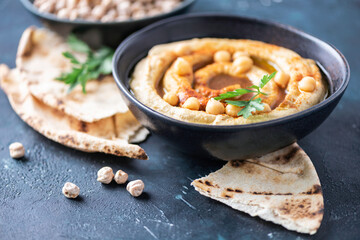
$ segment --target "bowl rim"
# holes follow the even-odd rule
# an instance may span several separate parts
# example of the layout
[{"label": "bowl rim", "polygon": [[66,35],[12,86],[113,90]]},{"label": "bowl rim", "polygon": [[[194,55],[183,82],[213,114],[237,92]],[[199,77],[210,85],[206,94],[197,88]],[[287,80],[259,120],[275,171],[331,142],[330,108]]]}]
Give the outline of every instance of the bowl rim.
[{"label": "bowl rim", "polygon": [[[131,102],[144,112],[149,113],[167,121],[177,126],[185,128],[196,128],[204,130],[224,131],[228,131],[276,126],[295,119],[307,117],[313,113],[322,109],[338,98],[342,96],[348,85],[350,78],[350,67],[344,55],[336,48],[331,44],[317,38],[294,27],[270,20],[242,16],[231,14],[207,13],[194,13],[190,14],[186,14],[165,19],[154,23],[128,36],[118,47],[115,52],[112,64],[113,68],[113,75],[116,82],[121,91],[127,98]],[[164,24],[181,20],[202,17],[216,17],[229,18],[246,21],[251,21],[256,23],[279,27],[316,42],[323,45],[335,51],[341,58],[345,68],[345,77],[337,90],[333,92],[330,96],[321,102],[305,110],[283,117],[271,120],[261,122],[237,125],[213,125],[194,123],[179,120],[165,115],[147,106],[141,102],[129,91],[124,82],[120,80],[120,75],[118,69],[118,63],[121,53],[134,38],[144,33],[160,27]]]},{"label": "bowl rim", "polygon": [[59,18],[55,15],[51,13],[41,12],[36,8],[30,0],[20,0],[23,5],[27,10],[36,15],[44,19],[60,23],[77,25],[90,26],[109,26],[144,22],[150,20],[154,20],[166,17],[178,12],[186,8],[191,6],[196,0],[185,0],[176,7],[170,11],[155,15],[138,19],[131,19],[123,21],[102,22],[100,21],[92,21],[80,19],[71,20],[66,18]]}]

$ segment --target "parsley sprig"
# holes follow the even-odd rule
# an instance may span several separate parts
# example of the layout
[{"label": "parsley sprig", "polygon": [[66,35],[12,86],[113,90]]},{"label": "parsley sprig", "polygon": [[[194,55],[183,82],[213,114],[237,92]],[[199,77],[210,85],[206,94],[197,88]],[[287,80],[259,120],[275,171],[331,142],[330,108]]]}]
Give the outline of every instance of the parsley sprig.
[{"label": "parsley sprig", "polygon": [[71,53],[67,51],[62,53],[65,58],[69,59],[73,66],[70,72],[61,74],[61,76],[55,79],[62,81],[66,84],[70,84],[69,92],[73,90],[76,86],[80,84],[82,88],[83,93],[86,93],[86,83],[90,80],[99,78],[100,75],[106,75],[112,73],[112,60],[114,52],[113,49],[106,47],[102,47],[96,51],[92,51],[90,47],[84,42],[78,39],[75,35],[71,34],[68,38],[67,42],[70,47],[73,51],[87,54],[87,58],[85,62],[81,62]]},{"label": "parsley sprig", "polygon": [[[251,113],[257,110],[259,110],[260,111],[264,109],[264,103],[261,102],[261,98],[255,98],[261,94],[264,95],[268,95],[260,90],[275,76],[276,72],[273,72],[273,73],[269,75],[267,74],[263,76],[260,82],[259,86],[253,85],[245,89],[235,89],[234,91],[230,91],[219,95],[220,96],[213,98],[216,100],[225,100],[225,101],[226,103],[240,107],[244,107],[236,114],[239,116],[244,116],[242,117],[247,118],[253,114]],[[234,100],[226,100],[232,98],[240,96],[245,94],[248,93],[255,93],[250,100],[246,101]]]}]

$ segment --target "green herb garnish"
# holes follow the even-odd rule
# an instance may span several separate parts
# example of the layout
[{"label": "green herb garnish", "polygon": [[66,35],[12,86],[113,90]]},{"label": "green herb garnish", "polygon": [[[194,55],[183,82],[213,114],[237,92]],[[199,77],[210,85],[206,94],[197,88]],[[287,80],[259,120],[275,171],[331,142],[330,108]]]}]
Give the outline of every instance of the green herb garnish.
[{"label": "green herb garnish", "polygon": [[62,55],[69,60],[73,64],[72,71],[67,73],[64,73],[59,77],[55,79],[62,81],[66,84],[70,84],[69,92],[74,89],[77,85],[81,84],[83,93],[86,93],[86,84],[88,80],[97,79],[101,75],[106,75],[112,73],[112,61],[114,50],[110,48],[106,47],[102,47],[96,51],[92,51],[88,45],[84,42],[78,39],[75,35],[71,34],[68,38],[67,42],[73,51],[87,54],[87,58],[85,62],[81,63],[72,53],[68,52],[63,52]]},{"label": "green herb garnish", "polygon": [[[264,103],[261,102],[261,98],[255,98],[261,94],[264,95],[268,95],[260,90],[275,76],[276,72],[271,73],[273,74],[268,75],[264,75],[260,82],[259,86],[253,85],[245,89],[239,89],[221,94],[217,97],[213,98],[216,100],[223,100],[227,103],[233,105],[241,107],[244,107],[238,112],[237,116],[244,116],[242,117],[247,118],[253,114],[251,113],[257,110],[259,110],[260,111],[264,109]],[[250,100],[246,101],[234,100],[225,100],[230,98],[237,97],[245,94],[248,93],[256,93]]]}]

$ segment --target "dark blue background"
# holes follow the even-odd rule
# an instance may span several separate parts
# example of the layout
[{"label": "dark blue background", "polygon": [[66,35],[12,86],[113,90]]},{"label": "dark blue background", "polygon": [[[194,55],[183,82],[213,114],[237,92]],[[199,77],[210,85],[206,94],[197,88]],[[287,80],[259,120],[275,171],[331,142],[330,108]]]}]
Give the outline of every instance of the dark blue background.
[{"label": "dark blue background", "polygon": [[[359,71],[360,61],[359,41],[360,35],[360,1],[348,0],[297,1],[293,0],[241,0],[237,1],[221,0],[198,0],[191,11],[218,11],[273,20],[296,27],[334,45],[343,53],[350,63],[352,77],[348,89],[339,105],[324,124],[299,143],[311,157],[317,170],[322,183],[325,201],[325,213],[323,223],[317,234],[312,237],[288,231],[281,227],[236,211],[224,205],[200,195],[189,185],[191,180],[207,174],[221,167],[224,162],[209,162],[205,159],[198,159],[178,153],[169,145],[155,136],[151,136],[142,146],[150,156],[150,161],[131,160],[102,154],[89,154],[66,148],[45,138],[26,125],[12,110],[4,93],[0,93],[0,239],[59,239],[63,238],[86,239],[309,239],[359,239],[360,231],[360,94]],[[0,0],[0,61],[14,68],[17,43],[24,29],[33,24],[40,26],[40,22],[24,9],[18,0]],[[102,185],[96,181],[96,171],[106,165],[129,172],[130,179],[141,178],[145,183],[147,192],[139,198],[133,198],[126,192],[125,187],[114,184]],[[81,197],[77,200],[67,200],[60,191],[65,181],[75,182],[81,189]],[[8,156],[8,145],[16,140],[22,142],[27,150],[25,160],[13,160]],[[187,201],[189,205],[178,199],[180,195]]]}]

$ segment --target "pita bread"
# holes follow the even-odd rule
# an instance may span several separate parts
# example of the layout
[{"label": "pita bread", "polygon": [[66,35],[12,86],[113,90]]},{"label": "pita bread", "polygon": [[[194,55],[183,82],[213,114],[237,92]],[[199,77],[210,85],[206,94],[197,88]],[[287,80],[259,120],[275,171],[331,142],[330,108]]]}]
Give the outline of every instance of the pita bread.
[{"label": "pita bread", "polygon": [[238,160],[230,161],[221,169],[202,178],[194,180],[192,184],[201,194],[221,202],[233,208],[281,225],[288,229],[302,233],[315,234],[321,223],[323,216],[323,208],[324,206],[322,192],[319,180],[313,165],[306,154],[296,143],[277,151],[255,159]]},{"label": "pita bread", "polygon": [[63,38],[55,33],[45,29],[37,29],[34,27],[29,27],[23,34],[20,41],[17,54],[16,64],[22,74],[22,76],[28,83],[30,93],[36,98],[45,104],[80,120],[86,122],[94,122],[104,118],[111,117],[118,113],[125,113],[129,110],[121,97],[120,93],[112,76],[108,76],[99,81],[89,81],[86,86],[87,94],[83,94],[80,85],[68,94],[69,85],[55,79],[63,73],[71,71],[71,65],[69,61],[61,54],[66,51],[72,52],[76,57],[82,61],[86,60],[86,54],[73,52]]},{"label": "pita bread", "polygon": [[88,152],[102,152],[119,156],[126,156],[131,158],[146,159],[148,158],[145,152],[140,146],[127,143],[132,137],[142,141],[147,134],[141,132],[139,136],[133,136],[139,128],[139,124],[132,114],[128,111],[124,113],[118,113],[112,117],[104,118],[95,122],[88,123],[77,119],[47,105],[37,99],[30,94],[26,83],[21,76],[17,69],[11,70],[5,65],[0,65],[0,70],[1,86],[7,95],[11,105],[15,112],[28,124],[37,131],[50,139],[69,147]]}]

